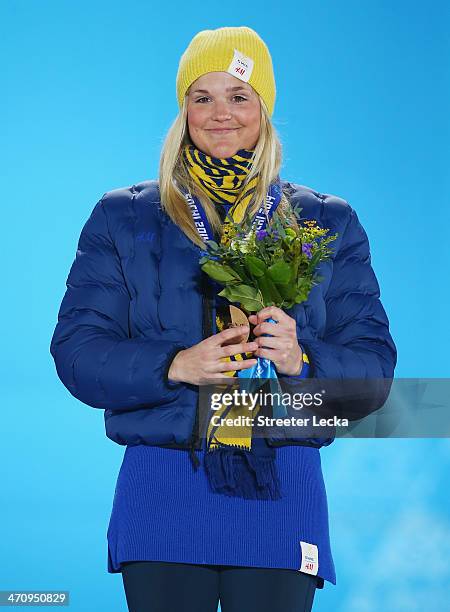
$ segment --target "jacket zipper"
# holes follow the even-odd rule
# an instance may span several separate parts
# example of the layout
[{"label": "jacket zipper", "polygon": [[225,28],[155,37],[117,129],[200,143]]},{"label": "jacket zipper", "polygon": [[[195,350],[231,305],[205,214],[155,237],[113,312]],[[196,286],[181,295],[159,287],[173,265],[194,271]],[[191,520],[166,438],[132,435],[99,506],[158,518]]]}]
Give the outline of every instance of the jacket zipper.
[{"label": "jacket zipper", "polygon": [[[209,280],[203,272],[202,275],[202,307],[203,315],[202,326],[203,338],[205,339],[214,333],[212,317],[213,317],[213,307],[212,303],[213,297],[213,289]],[[196,444],[200,438],[198,434],[199,418],[199,397],[197,401],[194,429],[190,443],[189,456],[195,471],[197,470],[200,464],[200,461],[195,451]]]},{"label": "jacket zipper", "polygon": [[199,438],[197,431],[198,423],[198,414],[199,410],[198,401],[197,402],[196,413],[194,426],[193,433],[191,438],[189,452],[189,457],[196,472],[200,464],[200,461],[195,451],[195,448]]}]

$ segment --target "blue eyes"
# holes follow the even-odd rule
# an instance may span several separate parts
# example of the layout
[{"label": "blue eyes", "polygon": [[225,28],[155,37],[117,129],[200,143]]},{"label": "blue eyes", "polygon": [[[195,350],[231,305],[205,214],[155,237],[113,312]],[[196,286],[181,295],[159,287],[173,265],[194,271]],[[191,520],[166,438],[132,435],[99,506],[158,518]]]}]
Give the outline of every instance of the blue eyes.
[{"label": "blue eyes", "polygon": [[[200,101],[208,99],[210,99],[206,96],[204,96],[194,101],[197,103],[203,103]],[[234,97],[233,95],[233,99],[239,98],[244,101],[245,101],[248,99],[244,97],[239,95],[235,95]]]}]

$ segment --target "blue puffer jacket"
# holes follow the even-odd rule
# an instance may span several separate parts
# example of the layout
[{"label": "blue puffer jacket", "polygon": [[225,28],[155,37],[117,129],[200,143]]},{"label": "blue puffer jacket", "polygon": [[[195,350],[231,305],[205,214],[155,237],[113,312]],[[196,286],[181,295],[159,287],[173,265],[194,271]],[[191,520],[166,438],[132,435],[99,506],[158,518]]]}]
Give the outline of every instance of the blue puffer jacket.
[{"label": "blue puffer jacket", "polygon": [[[146,181],[131,187],[108,191],[95,206],[81,233],[75,260],[71,268],[50,348],[60,378],[73,396],[92,407],[104,409],[106,435],[118,444],[128,445],[144,444],[191,450],[202,448],[196,433],[198,414],[198,386],[168,381],[167,371],[176,352],[202,341],[205,333],[202,324],[204,313],[204,275],[197,264],[201,249],[192,243],[161,209],[158,181]],[[297,320],[298,339],[309,355],[312,376],[318,378],[392,379],[397,357],[387,318],[379,297],[379,287],[371,265],[368,240],[355,212],[346,201],[332,195],[322,195],[307,187],[282,181],[282,187],[289,199],[302,207],[301,217],[314,220],[340,235],[332,244],[335,252],[332,260],[321,264],[320,273],[324,280],[313,288],[307,301],[286,312]],[[379,408],[386,400],[386,387],[374,387],[370,400],[363,401],[357,406],[361,416]],[[297,440],[267,439],[272,446],[301,443]],[[304,443],[320,446],[322,441]]]}]

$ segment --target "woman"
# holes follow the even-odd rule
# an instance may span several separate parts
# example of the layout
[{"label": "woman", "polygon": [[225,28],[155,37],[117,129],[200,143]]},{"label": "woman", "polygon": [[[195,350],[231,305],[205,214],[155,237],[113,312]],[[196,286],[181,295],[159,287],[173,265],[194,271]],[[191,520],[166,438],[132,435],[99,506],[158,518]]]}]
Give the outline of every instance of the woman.
[{"label": "woman", "polygon": [[[353,209],[343,199],[280,180],[281,147],[271,121],[275,98],[275,81],[268,46],[248,27],[229,27],[197,33],[181,58],[177,78],[177,94],[180,111],[167,136],[161,158],[159,179],[104,193],[82,230],[51,345],[58,374],[71,393],[85,404],[105,410],[106,436],[127,447],[117,482],[108,534],[108,572],[121,572],[130,611],[215,611],[220,597],[222,612],[311,611],[315,589],[336,581],[329,537],[327,503],[318,449],[332,439],[252,439],[248,453],[222,447],[229,477],[219,482],[206,467],[213,454],[198,426],[198,390],[209,381],[252,367],[257,356],[271,358],[280,377],[392,379],[397,354],[371,266],[367,237]],[[202,233],[208,224],[216,237],[225,234],[228,215],[254,215],[269,193],[277,193],[280,214],[293,216],[292,205],[302,205],[302,216],[338,234],[333,259],[322,267],[322,282],[312,290],[307,301],[286,311],[271,306],[250,317],[255,340],[248,340],[248,327],[217,328],[215,316],[220,300],[198,264],[204,246]],[[376,391],[370,402],[357,405],[360,417],[382,405],[386,395]],[[277,478],[260,480],[256,466],[276,466]]]}]

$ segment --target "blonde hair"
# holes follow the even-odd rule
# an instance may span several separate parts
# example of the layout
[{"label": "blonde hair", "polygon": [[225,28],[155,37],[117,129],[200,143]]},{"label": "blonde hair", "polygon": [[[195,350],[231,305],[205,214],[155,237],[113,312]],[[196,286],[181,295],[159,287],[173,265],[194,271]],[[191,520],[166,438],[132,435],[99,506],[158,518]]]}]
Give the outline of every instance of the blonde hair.
[{"label": "blonde hair", "polygon": [[[162,208],[176,225],[196,244],[200,246],[204,244],[197,231],[189,207],[183,194],[178,185],[184,186],[200,200],[212,229],[220,233],[222,222],[215,205],[201,189],[190,177],[182,152],[184,145],[193,144],[189,137],[187,126],[188,95],[184,99],[178,115],[169,129],[162,147],[159,168],[159,184]],[[265,203],[267,191],[270,183],[278,176],[282,161],[282,147],[266,106],[261,97],[257,94],[260,100],[261,114],[260,135],[254,153],[252,161],[253,165],[243,184],[242,190],[255,175],[260,174],[257,187],[248,205],[248,211],[251,217],[259,209],[261,201]],[[283,215],[287,215],[295,225],[295,218],[292,213],[287,196],[283,193],[280,204],[277,210]]]}]

